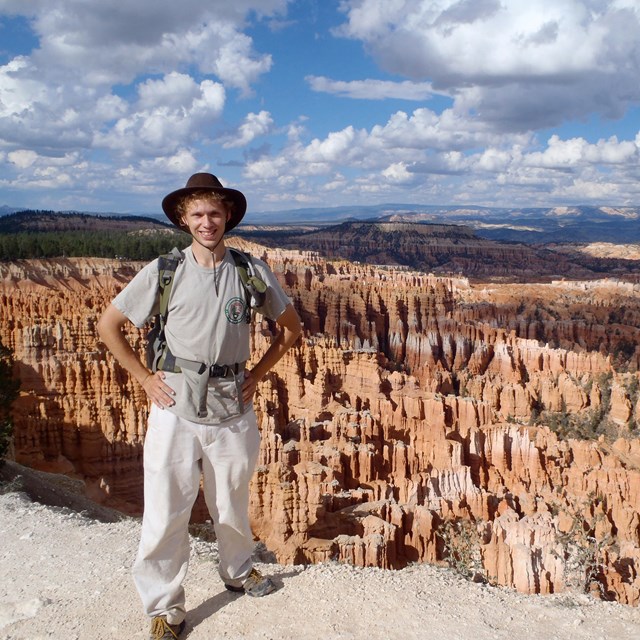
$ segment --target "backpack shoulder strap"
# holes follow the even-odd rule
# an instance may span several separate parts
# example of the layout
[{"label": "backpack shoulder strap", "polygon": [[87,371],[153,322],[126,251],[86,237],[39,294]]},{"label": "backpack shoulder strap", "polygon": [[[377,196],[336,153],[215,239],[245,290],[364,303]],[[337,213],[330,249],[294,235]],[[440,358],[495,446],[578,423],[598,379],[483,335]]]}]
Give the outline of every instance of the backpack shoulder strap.
[{"label": "backpack shoulder strap", "polygon": [[169,300],[173,284],[175,273],[178,266],[184,259],[184,253],[175,247],[169,253],[158,257],[158,281],[160,296],[160,307],[159,314],[164,320],[166,317]]},{"label": "backpack shoulder strap", "polygon": [[242,280],[244,285],[248,280],[249,276],[250,262],[250,256],[236,248],[230,247],[229,250],[231,254],[237,269]]},{"label": "backpack shoulder strap", "polygon": [[155,318],[154,327],[148,332],[146,354],[147,366],[154,371],[164,367],[164,362],[167,357],[167,351],[164,330],[168,313],[168,306],[176,270],[178,266],[184,259],[184,253],[174,247],[171,252],[158,257],[158,284],[160,297],[159,306],[159,311]]},{"label": "backpack shoulder strap", "polygon": [[258,276],[253,264],[251,256],[235,248],[229,247],[229,250],[232,256],[244,288],[246,293],[247,303],[249,307],[258,307],[264,304],[267,287],[266,283]]}]

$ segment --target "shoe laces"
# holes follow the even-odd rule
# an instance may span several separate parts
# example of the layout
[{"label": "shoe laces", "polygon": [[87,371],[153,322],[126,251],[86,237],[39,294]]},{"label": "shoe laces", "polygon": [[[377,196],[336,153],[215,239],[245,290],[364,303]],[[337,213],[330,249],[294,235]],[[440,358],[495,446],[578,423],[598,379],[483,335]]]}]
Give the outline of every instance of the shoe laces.
[{"label": "shoe laces", "polygon": [[152,621],[151,632],[151,637],[155,640],[162,640],[169,637],[167,634],[167,630],[173,638],[177,639],[178,637],[175,633],[171,627],[163,617],[154,617]]}]

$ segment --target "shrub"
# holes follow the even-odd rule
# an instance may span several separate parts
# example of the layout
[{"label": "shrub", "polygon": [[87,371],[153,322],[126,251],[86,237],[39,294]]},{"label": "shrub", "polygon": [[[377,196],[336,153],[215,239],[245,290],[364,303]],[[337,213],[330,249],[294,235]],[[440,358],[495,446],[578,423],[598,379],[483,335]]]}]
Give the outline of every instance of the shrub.
[{"label": "shrub", "polygon": [[437,532],[444,544],[444,559],[452,570],[466,579],[476,582],[490,582],[482,561],[482,540],[479,529],[484,523],[463,519],[453,521],[445,521]]},{"label": "shrub", "polygon": [[553,551],[554,555],[562,560],[564,565],[564,580],[567,588],[583,593],[590,593],[593,588],[597,589],[602,597],[606,597],[606,584],[604,578],[606,564],[605,555],[607,551],[614,544],[611,534],[597,535],[598,524],[607,518],[604,512],[605,502],[604,497],[593,494],[588,495],[586,500],[571,503],[559,509],[564,511],[571,519],[571,526],[568,532],[563,533],[557,532],[557,539],[561,547],[561,552]]},{"label": "shrub", "polygon": [[20,382],[14,375],[13,371],[14,365],[13,357],[11,351],[0,342],[0,466],[2,465],[10,444],[13,431],[13,423],[11,417],[11,406],[18,394]]}]

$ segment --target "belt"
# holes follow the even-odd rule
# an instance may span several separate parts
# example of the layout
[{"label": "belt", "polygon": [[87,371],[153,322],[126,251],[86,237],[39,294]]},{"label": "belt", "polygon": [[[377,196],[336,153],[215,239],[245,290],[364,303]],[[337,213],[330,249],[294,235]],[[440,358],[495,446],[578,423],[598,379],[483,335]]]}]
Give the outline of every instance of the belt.
[{"label": "belt", "polygon": [[213,378],[226,377],[232,373],[237,374],[241,366],[237,363],[233,365],[220,365],[214,364],[209,367],[209,377]]}]

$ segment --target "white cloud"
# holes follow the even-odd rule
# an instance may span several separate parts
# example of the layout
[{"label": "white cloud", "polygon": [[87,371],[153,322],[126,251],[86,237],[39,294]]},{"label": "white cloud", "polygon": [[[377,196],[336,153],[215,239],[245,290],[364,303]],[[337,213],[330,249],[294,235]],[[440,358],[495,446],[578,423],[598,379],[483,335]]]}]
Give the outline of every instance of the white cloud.
[{"label": "white cloud", "polygon": [[190,75],[173,72],[157,80],[149,79],[139,85],[138,90],[138,109],[143,110],[150,110],[162,107],[169,109],[180,109],[185,102],[192,102],[200,92],[200,88]]},{"label": "white cloud", "polygon": [[267,181],[271,183],[275,180],[287,175],[289,169],[291,165],[285,154],[274,157],[265,157],[247,164],[244,173],[247,178],[253,182],[258,183]]},{"label": "white cloud", "polygon": [[421,101],[429,100],[434,94],[431,82],[418,83],[410,81],[395,82],[372,79],[349,81],[332,80],[323,76],[309,76],[305,78],[313,91],[333,94],[354,99],[380,100],[388,98]]},{"label": "white cloud", "polygon": [[[485,150],[480,154],[477,160],[477,165],[480,170],[484,172],[494,172],[505,171],[514,161],[514,154],[513,150],[507,149],[499,149],[491,147]],[[520,150],[516,146],[516,153]]]},{"label": "white cloud", "polygon": [[565,120],[596,112],[608,117],[619,117],[630,103],[640,100],[640,86],[637,81],[640,70],[640,4],[631,1],[539,0],[438,0],[347,0],[343,3],[348,21],[341,29],[341,34],[361,41],[384,70],[418,81],[431,81],[435,90],[451,91],[457,98],[457,106],[500,129],[508,131],[527,130],[559,124]]},{"label": "white cloud", "polygon": [[[289,0],[237,0],[231,3],[221,0],[183,0],[179,4],[168,0],[104,1],[87,6],[86,0],[31,0],[27,2],[3,1],[1,10],[4,15],[25,16],[39,44],[29,55],[17,56],[0,69],[0,145],[5,151],[31,149],[40,157],[64,155],[68,150],[83,153],[87,159],[108,150],[113,154],[114,170],[152,156],[176,159],[185,148],[214,138],[213,127],[222,115],[228,90],[237,89],[242,96],[251,94],[251,85],[272,66],[270,54],[255,51],[253,40],[243,32],[247,15],[276,17],[285,11]],[[15,162],[12,166],[14,184],[20,184]]]},{"label": "white cloud", "polygon": [[36,161],[38,157],[34,151],[22,149],[10,152],[7,154],[8,160],[19,168],[22,169],[32,166]]},{"label": "white cloud", "polygon": [[339,191],[343,190],[349,186],[349,182],[345,176],[339,173],[338,173],[333,176],[333,178],[325,182],[322,186],[322,190],[328,192],[334,191]]},{"label": "white cloud", "polygon": [[582,179],[576,179],[573,183],[562,188],[561,194],[563,198],[581,199],[585,201],[596,201],[605,202],[620,198],[620,185],[614,182],[603,180],[593,181]]},{"label": "white cloud", "polygon": [[[209,46],[199,47],[198,50],[203,52],[200,58],[200,67],[206,73],[214,73],[228,86],[240,88],[245,96],[250,93],[250,85],[271,68],[272,60],[270,55],[264,55],[258,58],[252,56],[252,40],[244,34],[238,34],[235,28],[229,25],[216,25],[215,33]],[[221,42],[219,48],[210,45]]]},{"label": "white cloud", "polygon": [[206,79],[198,84],[189,76],[177,73],[172,73],[159,80],[148,80],[138,87],[139,101],[133,107],[130,113],[118,119],[106,133],[97,133],[93,145],[119,151],[126,155],[137,155],[141,157],[159,155],[163,156],[173,154],[186,142],[207,138],[207,132],[220,116],[225,103],[225,94],[223,86]]},{"label": "white cloud", "polygon": [[143,73],[168,73],[178,68],[194,65],[204,73],[214,73],[226,84],[248,92],[250,84],[270,67],[270,56],[253,52],[252,41],[241,30],[246,14],[252,10],[264,15],[277,14],[286,8],[287,0],[254,0],[229,3],[223,0],[183,0],[179,3],[167,0],[138,0],[134,3],[117,0],[104,0],[88,8],[85,0],[34,0],[14,8],[16,12],[32,16],[32,24],[40,39],[40,48],[33,53],[34,61],[54,79],[68,78],[70,72],[84,77],[85,83],[90,85],[127,84]]},{"label": "white cloud", "polygon": [[500,139],[495,133],[480,120],[471,120],[452,109],[448,109],[440,114],[425,108],[421,108],[413,111],[411,115],[399,111],[392,115],[385,125],[376,125],[372,129],[370,138],[379,140],[379,145],[386,148],[397,147],[401,149],[464,149],[490,143],[499,143]]},{"label": "white cloud", "polygon": [[516,0],[441,0],[437,2],[422,0],[357,0],[344,3],[349,7],[348,22],[342,30],[345,35],[364,41],[384,67],[408,77],[431,77],[437,84],[455,86],[459,80],[470,80],[474,83],[510,82],[514,75],[533,78],[576,70],[591,70],[600,63],[598,53],[617,11],[609,7],[610,3],[600,3],[600,12],[595,5],[591,11],[580,0],[529,0],[526,4]]},{"label": "white cloud", "polygon": [[359,145],[357,144],[359,135],[357,131],[351,125],[343,130],[329,133],[325,140],[314,139],[300,155],[300,160],[309,165],[317,165],[322,164],[333,165],[343,163],[354,156],[352,154],[353,149],[358,150]]},{"label": "white cloud", "polygon": [[409,172],[405,163],[398,162],[391,165],[382,171],[382,176],[391,182],[401,184],[413,181],[414,175]]},{"label": "white cloud", "polygon": [[259,137],[268,134],[272,128],[274,123],[270,113],[264,110],[257,113],[249,113],[246,117],[244,122],[235,134],[222,138],[222,144],[223,148],[234,148],[246,146]]},{"label": "white cloud", "polygon": [[[620,200],[625,192],[619,185],[633,182],[629,173],[640,165],[640,135],[632,141],[612,137],[591,143],[583,138],[564,139],[554,134],[543,145],[530,134],[494,134],[481,122],[467,120],[451,109],[439,115],[427,109],[416,109],[411,115],[396,111],[384,125],[375,125],[368,131],[350,126],[304,144],[296,137],[275,157],[261,159],[247,164],[244,177],[254,182],[265,176],[275,182],[286,176],[296,176],[300,189],[310,197],[315,192],[317,201],[322,202],[327,184],[333,184],[336,176],[358,171],[358,177],[344,184],[340,181],[341,197],[389,199],[424,202],[425,197],[443,199],[447,202],[468,200],[477,204],[512,204],[522,197],[530,199],[527,204],[547,204],[549,197],[561,202],[563,197],[588,202],[605,193]],[[629,187],[628,193],[639,193],[640,189]]]},{"label": "white cloud", "polygon": [[90,128],[103,125],[100,116],[105,116],[105,108],[110,115],[118,108],[118,99],[107,94],[96,102],[96,94],[91,90],[71,83],[62,87],[49,83],[46,77],[41,78],[29,59],[21,57],[11,61],[0,69],[0,139],[5,146],[19,148],[33,148],[38,152],[72,148],[87,148],[91,140]]},{"label": "white cloud", "polygon": [[[77,181],[79,177],[85,174],[86,166],[78,153],[68,153],[57,157],[41,156],[31,150],[15,150],[7,154],[7,161],[18,173],[12,184],[31,189],[56,189],[72,187]],[[80,182],[84,181],[80,177]]]},{"label": "white cloud", "polygon": [[583,138],[574,138],[563,141],[558,135],[554,135],[549,139],[547,148],[542,152],[534,152],[527,155],[524,162],[525,166],[534,166],[559,169],[581,165],[594,165],[598,164],[611,165],[626,165],[631,162],[638,162],[640,155],[638,148],[634,142],[628,141],[619,142],[616,137],[612,137],[607,140],[600,140],[595,144],[591,144]]},{"label": "white cloud", "polygon": [[27,109],[34,103],[47,101],[50,91],[44,82],[28,77],[20,81],[21,72],[29,69],[30,65],[27,58],[19,56],[0,68],[0,117],[5,117],[22,112]]}]

